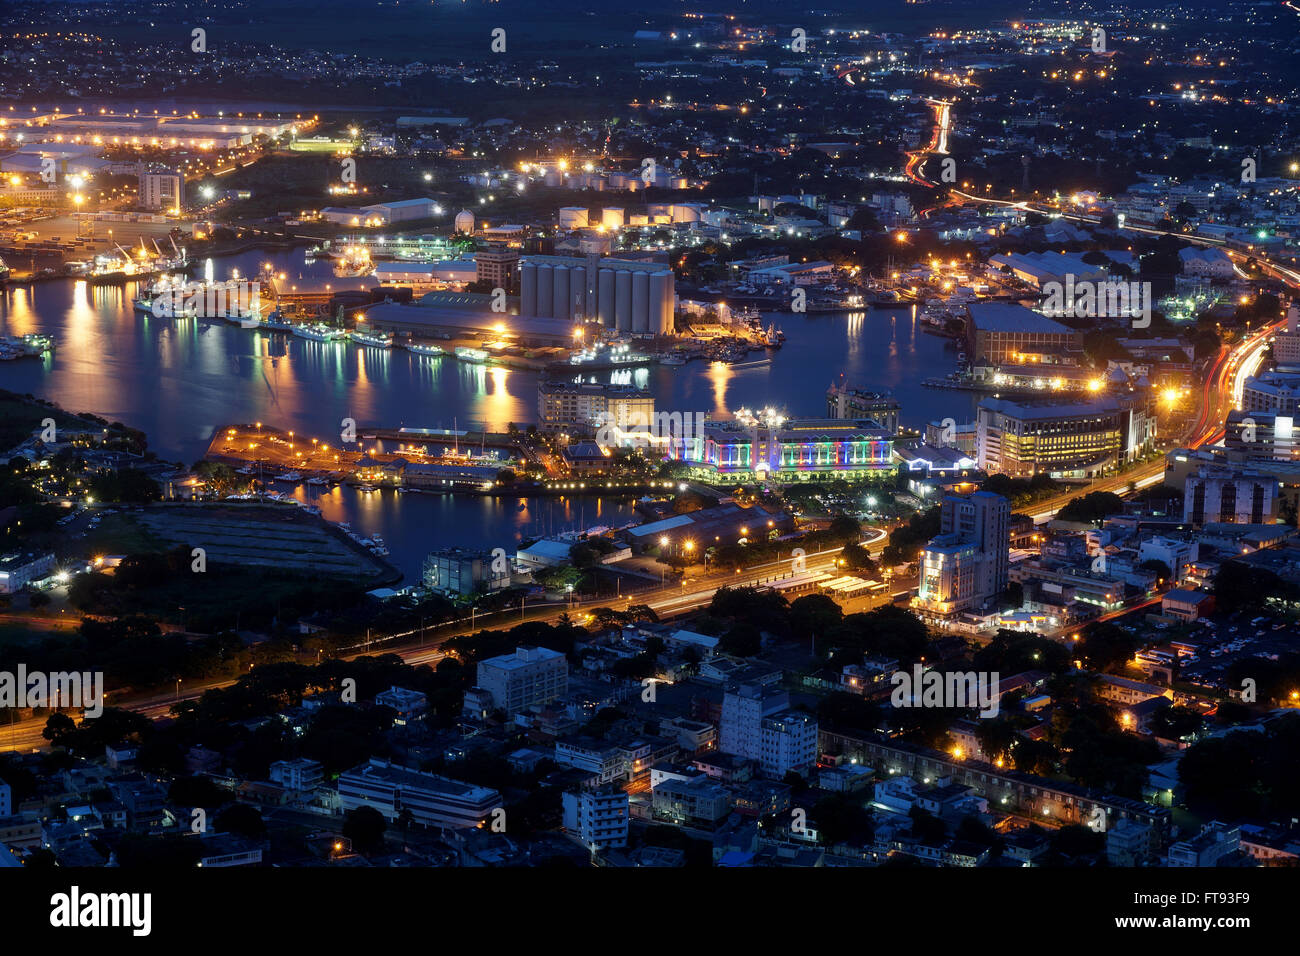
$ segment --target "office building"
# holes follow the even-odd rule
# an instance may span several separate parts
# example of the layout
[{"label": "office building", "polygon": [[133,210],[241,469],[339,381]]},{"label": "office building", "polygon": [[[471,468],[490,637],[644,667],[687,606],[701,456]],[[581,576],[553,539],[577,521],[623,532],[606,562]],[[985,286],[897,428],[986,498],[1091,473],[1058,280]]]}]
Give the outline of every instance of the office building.
[{"label": "office building", "polygon": [[982,470],[1019,478],[1044,473],[1057,478],[1086,478],[1131,461],[1154,447],[1157,420],[1144,401],[1126,397],[1079,403],[1023,403],[1005,399],[988,398],[979,402],[977,424],[977,461]]},{"label": "office building", "polygon": [[538,385],[538,427],[540,431],[576,435],[594,435],[602,424],[609,423],[627,429],[638,423],[648,427],[655,422],[655,400],[652,393],[629,384],[557,381],[540,381]]},{"label": "office building", "polygon": [[629,334],[668,335],[674,330],[675,277],[664,263],[603,258],[595,253],[583,257],[527,256],[520,263],[521,315],[572,321],[597,322],[606,328]]},{"label": "office building", "polygon": [[367,806],[377,809],[388,821],[394,821],[406,811],[417,825],[457,828],[475,828],[502,804],[500,794],[493,789],[476,786],[433,774],[410,770],[378,758],[371,758],[368,762],[341,774],[338,784],[340,806],[343,812]]},{"label": "office building", "polygon": [[1010,540],[1009,529],[1010,507],[1007,498],[983,491],[966,496],[951,495],[941,503],[941,530],[939,535],[930,541],[922,552],[919,588],[913,606],[935,616],[945,616],[967,609],[980,607],[1004,591],[1008,582]]},{"label": "office building", "polygon": [[476,281],[489,284],[491,288],[501,288],[513,293],[518,289],[518,269],[519,255],[517,251],[502,247],[476,252],[474,258],[476,265]]},{"label": "office building", "polygon": [[629,794],[617,786],[605,786],[595,789],[564,793],[562,797],[564,828],[592,850],[626,847],[627,843],[630,814]]},{"label": "office building", "polygon": [[1196,474],[1187,476],[1184,486],[1184,521],[1199,526],[1218,523],[1255,524],[1270,523],[1277,519],[1278,501],[1278,480],[1272,476],[1255,470],[1236,469],[1227,467],[1203,467]]},{"label": "office building", "polygon": [[545,704],[564,697],[568,690],[568,661],[564,654],[542,647],[519,646],[514,653],[486,659],[477,664],[476,686],[488,692],[491,696],[494,706],[512,715],[532,706]]}]

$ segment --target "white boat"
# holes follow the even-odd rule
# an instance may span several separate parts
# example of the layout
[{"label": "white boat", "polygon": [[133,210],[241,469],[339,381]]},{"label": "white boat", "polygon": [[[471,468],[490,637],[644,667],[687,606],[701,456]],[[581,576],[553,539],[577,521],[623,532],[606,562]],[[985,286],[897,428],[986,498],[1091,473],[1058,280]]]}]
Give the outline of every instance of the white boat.
[{"label": "white boat", "polygon": [[301,480],[301,474],[296,471],[290,471],[282,474],[275,479],[275,480],[287,482],[297,482]]},{"label": "white boat", "polygon": [[408,344],[406,348],[414,354],[432,357],[439,357],[445,355],[445,350],[441,346],[428,344]]},{"label": "white boat", "polygon": [[306,484],[313,486],[328,486],[328,481],[322,477],[313,477],[306,480]]},{"label": "white boat", "polygon": [[393,337],[391,333],[381,333],[357,331],[353,331],[350,336],[352,341],[359,344],[384,349],[391,349],[393,345]]},{"label": "white boat", "polygon": [[683,357],[679,355],[668,354],[660,357],[659,364],[667,366],[680,366],[685,365],[687,360]]},{"label": "white boat", "polygon": [[455,355],[459,360],[475,363],[483,363],[491,356],[486,350],[462,346],[455,347]]},{"label": "white boat", "polygon": [[343,341],[347,335],[345,331],[320,323],[308,325],[298,325],[293,327],[293,334],[301,338],[319,342],[334,343]]}]

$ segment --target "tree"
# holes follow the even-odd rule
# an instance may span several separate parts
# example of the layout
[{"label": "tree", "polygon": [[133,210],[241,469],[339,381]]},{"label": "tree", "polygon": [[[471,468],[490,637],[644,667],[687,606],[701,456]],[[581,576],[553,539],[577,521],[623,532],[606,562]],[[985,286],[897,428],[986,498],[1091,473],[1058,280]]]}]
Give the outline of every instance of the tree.
[{"label": "tree", "polygon": [[350,840],[354,849],[363,854],[377,852],[383,849],[386,821],[382,814],[372,807],[364,806],[347,812],[342,830],[343,835]]},{"label": "tree", "polygon": [[217,818],[216,825],[218,832],[239,834],[255,840],[261,839],[265,834],[266,828],[259,809],[246,804],[236,804],[220,812]]}]

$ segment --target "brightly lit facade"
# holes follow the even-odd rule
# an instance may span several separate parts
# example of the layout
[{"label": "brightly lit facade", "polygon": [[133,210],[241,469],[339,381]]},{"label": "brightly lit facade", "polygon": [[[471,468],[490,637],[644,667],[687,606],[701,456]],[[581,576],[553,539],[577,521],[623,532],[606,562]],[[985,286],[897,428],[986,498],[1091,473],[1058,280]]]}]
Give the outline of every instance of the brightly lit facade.
[{"label": "brightly lit facade", "polygon": [[1088,477],[1130,461],[1154,447],[1157,420],[1140,402],[1124,399],[1105,399],[1092,402],[1042,404],[1024,403],[1003,399],[984,399],[978,409],[977,460],[980,468],[990,473],[1026,478],[1042,472],[1055,477]]},{"label": "brightly lit facade", "polygon": [[839,419],[786,419],[768,410],[754,414],[742,409],[733,421],[721,422],[706,421],[696,433],[671,442],[665,447],[665,458],[686,463],[714,475],[736,476],[743,479],[796,481],[831,476],[845,478],[876,476],[894,467],[891,433],[869,421],[847,421]]}]

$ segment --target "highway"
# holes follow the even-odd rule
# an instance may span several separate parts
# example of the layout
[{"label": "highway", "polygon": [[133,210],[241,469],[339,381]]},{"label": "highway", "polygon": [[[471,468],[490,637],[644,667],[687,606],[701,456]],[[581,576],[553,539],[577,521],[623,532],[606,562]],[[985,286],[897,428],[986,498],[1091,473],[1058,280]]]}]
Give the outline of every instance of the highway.
[{"label": "highway", "polygon": [[[595,608],[612,607],[623,611],[631,604],[650,606],[660,618],[669,618],[707,607],[719,588],[763,585],[800,574],[818,572],[835,573],[842,548],[832,548],[799,556],[793,554],[737,572],[713,571],[614,599],[608,596],[558,604],[550,603],[480,615],[425,630],[427,641],[418,629],[377,637],[347,649],[337,656],[347,659],[379,654],[397,654],[410,666],[435,665],[447,656],[440,646],[454,637],[471,635],[485,629],[509,628],[525,621],[557,622],[565,613],[576,621]],[[144,695],[108,695],[107,705],[137,712],[154,720],[166,718],[177,703],[196,699],[208,690],[234,685],[234,679],[190,685],[183,684],[174,691]],[[46,717],[18,721],[13,719],[0,727],[0,752],[9,750],[28,751],[47,749],[48,743],[42,736]],[[871,554],[877,554],[888,542],[888,531],[878,528],[869,528],[861,543]],[[802,561],[802,568],[796,569],[796,561]]]}]

